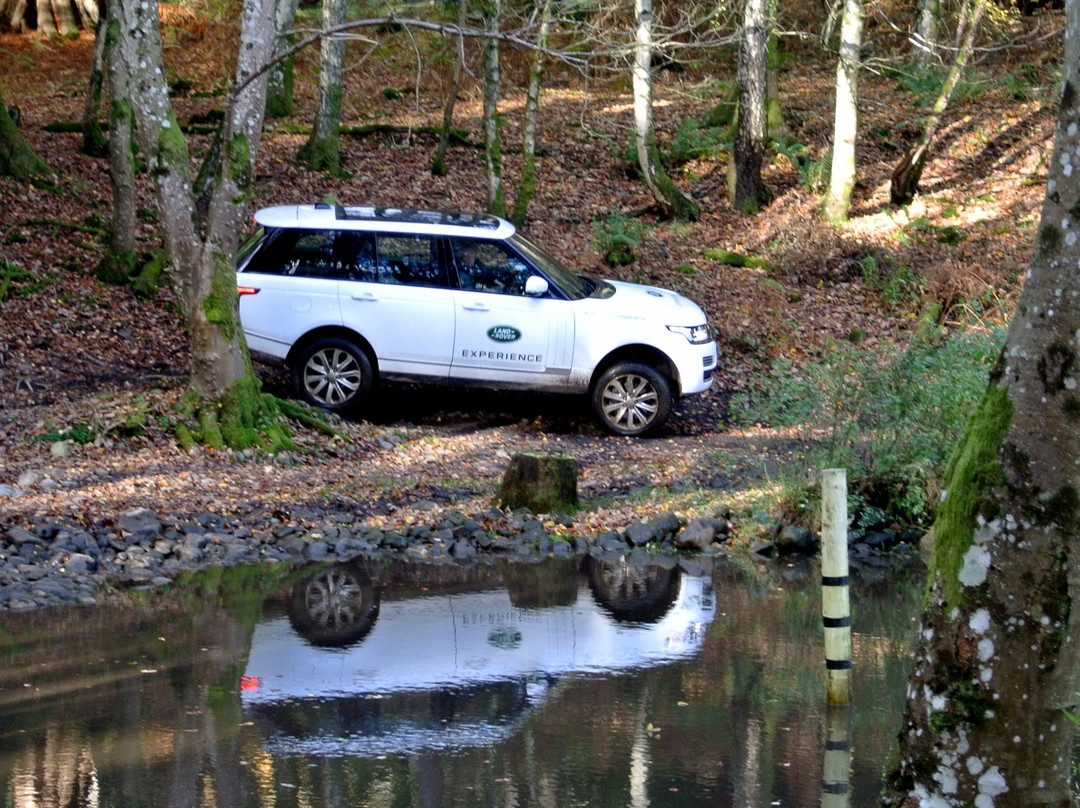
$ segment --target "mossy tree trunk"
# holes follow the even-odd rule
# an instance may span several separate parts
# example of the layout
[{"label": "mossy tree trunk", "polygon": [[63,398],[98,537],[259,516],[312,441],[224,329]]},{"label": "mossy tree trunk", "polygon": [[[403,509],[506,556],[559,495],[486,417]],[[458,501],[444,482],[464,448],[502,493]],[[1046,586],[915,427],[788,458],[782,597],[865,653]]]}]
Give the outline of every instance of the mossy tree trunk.
[{"label": "mossy tree trunk", "polygon": [[769,197],[761,176],[766,136],[765,109],[767,62],[767,48],[770,32],[770,20],[767,0],[745,0],[737,73],[739,92],[738,117],[733,163],[734,177],[733,205],[743,213],[757,213]]},{"label": "mossy tree trunk", "polygon": [[[276,62],[269,72],[267,82],[266,117],[271,118],[287,117],[294,112],[294,56],[290,54]],[[294,38],[289,32],[295,23],[299,0],[277,0],[275,8],[275,23],[277,38],[275,48],[275,59],[285,53]]]},{"label": "mossy tree trunk", "polygon": [[189,381],[190,431],[210,445],[241,447],[256,442],[255,423],[268,405],[258,389],[237,317],[237,301],[233,257],[244,222],[265,106],[266,78],[257,71],[269,60],[274,45],[273,0],[245,0],[241,11],[240,36],[234,82],[227,99],[223,134],[224,152],[204,222],[196,213],[187,144],[171,106],[163,68],[161,34],[156,4],[146,4],[138,0],[116,0],[117,52],[129,79],[129,96],[139,147],[154,183],[174,285],[189,332],[192,372]]},{"label": "mossy tree trunk", "polygon": [[106,15],[102,15],[95,30],[95,41],[92,53],[91,70],[84,107],[83,122],[83,153],[92,157],[104,157],[107,153],[107,139],[102,129],[99,113],[106,73],[106,37],[105,33]]},{"label": "mossy tree trunk", "polygon": [[11,117],[4,99],[2,88],[0,88],[0,174],[18,179],[27,179],[49,173],[53,170],[43,161],[25,141],[16,124]]},{"label": "mossy tree trunk", "polygon": [[917,191],[929,155],[932,142],[957,84],[962,75],[968,59],[974,48],[976,34],[987,7],[988,0],[966,0],[961,13],[958,33],[962,43],[959,48],[930,114],[926,119],[920,139],[904,156],[893,170],[890,186],[891,203],[895,205],[905,205],[911,202]]},{"label": "mossy tree trunk", "polygon": [[1080,562],[1080,298],[1080,239],[1075,238],[1080,220],[1080,4],[1068,4],[1064,92],[1035,251],[1006,343],[988,388],[949,467],[945,496],[935,522],[926,602],[900,739],[899,760],[887,779],[882,804],[893,806],[1072,806],[1073,732],[1063,710],[1076,711],[1080,650]]},{"label": "mossy tree trunk", "polygon": [[106,282],[125,283],[131,280],[137,264],[136,232],[135,154],[132,147],[133,125],[133,112],[129,96],[129,83],[125,63],[120,57],[118,48],[120,25],[116,0],[109,0],[106,9],[106,25],[98,34],[105,44],[105,59],[112,99],[110,104],[108,149],[113,202],[110,245],[97,270],[98,277]]},{"label": "mossy tree trunk", "polygon": [[484,29],[487,36],[484,47],[483,129],[484,137],[484,154],[487,182],[486,212],[501,216],[506,216],[506,205],[502,174],[502,157],[499,130],[499,118],[498,103],[501,91],[499,38],[501,22],[502,6],[501,0],[487,0],[484,4]]},{"label": "mossy tree trunk", "polygon": [[436,176],[446,176],[448,172],[446,158],[453,121],[453,116],[464,72],[465,54],[464,37],[463,32],[467,23],[467,0],[459,0],[458,7],[457,25],[459,33],[455,41],[455,56],[451,82],[443,110],[442,124],[439,134],[439,141],[436,153],[432,160],[431,173]]},{"label": "mossy tree trunk", "polygon": [[539,25],[536,43],[537,47],[532,54],[524,113],[522,155],[522,174],[511,217],[512,221],[519,227],[524,225],[527,215],[529,205],[535,193],[536,185],[536,132],[539,113],[539,102],[547,58],[543,50],[547,47],[551,21],[551,0],[542,0],[539,10]]},{"label": "mossy tree trunk", "polygon": [[[318,103],[311,137],[297,153],[297,158],[313,170],[324,170],[335,176],[343,176],[340,153],[340,139],[339,135],[343,88],[345,41],[341,35],[323,36],[321,43]],[[346,21],[346,0],[322,0],[322,27],[324,31],[339,27]]]}]

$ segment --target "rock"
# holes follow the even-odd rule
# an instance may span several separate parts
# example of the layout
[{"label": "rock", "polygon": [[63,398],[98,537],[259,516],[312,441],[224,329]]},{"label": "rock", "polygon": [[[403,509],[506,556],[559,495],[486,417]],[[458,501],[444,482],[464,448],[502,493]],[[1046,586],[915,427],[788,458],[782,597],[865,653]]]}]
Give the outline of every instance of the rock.
[{"label": "rock", "polygon": [[804,527],[792,525],[786,525],[778,532],[775,544],[779,552],[806,552],[812,550],[816,545],[817,541],[812,531]]},{"label": "rock", "polygon": [[0,484],[0,498],[5,498],[16,499],[25,496],[25,492],[19,488],[9,486],[4,484]]},{"label": "rock", "polygon": [[116,521],[116,529],[129,536],[134,543],[155,538],[163,529],[162,523],[154,512],[146,508],[136,508],[123,513]]},{"label": "rock", "polygon": [[660,532],[655,528],[650,525],[643,522],[638,522],[628,526],[625,531],[625,536],[627,543],[634,547],[641,546],[660,539]]},{"label": "rock", "polygon": [[575,458],[563,455],[547,455],[535,453],[521,453],[512,457],[497,494],[497,502],[504,507],[515,509],[527,508],[537,513],[568,512],[577,508],[577,489],[578,464]]},{"label": "rock", "polygon": [[673,538],[673,545],[679,549],[700,552],[710,548],[718,534],[717,524],[715,519],[699,517],[689,522],[685,528]]},{"label": "rock", "polygon": [[36,485],[36,484],[45,477],[41,472],[35,471],[27,471],[20,474],[17,480],[17,486],[21,489],[28,489]]}]

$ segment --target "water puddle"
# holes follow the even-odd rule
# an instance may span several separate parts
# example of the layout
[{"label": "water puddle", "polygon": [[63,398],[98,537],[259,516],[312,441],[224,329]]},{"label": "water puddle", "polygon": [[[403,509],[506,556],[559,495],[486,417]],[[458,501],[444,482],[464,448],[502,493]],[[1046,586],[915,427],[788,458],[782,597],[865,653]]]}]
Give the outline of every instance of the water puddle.
[{"label": "water puddle", "polygon": [[719,561],[713,566],[560,560],[540,564],[416,565],[356,562],[319,568],[251,567],[218,570],[183,581],[170,594],[135,593],[132,605],[11,614],[0,617],[0,793],[11,808],[125,806],[539,806],[857,806],[874,804],[899,720],[923,572],[915,561],[857,576],[852,595],[855,637],[854,708],[826,710],[818,570],[813,565]]}]

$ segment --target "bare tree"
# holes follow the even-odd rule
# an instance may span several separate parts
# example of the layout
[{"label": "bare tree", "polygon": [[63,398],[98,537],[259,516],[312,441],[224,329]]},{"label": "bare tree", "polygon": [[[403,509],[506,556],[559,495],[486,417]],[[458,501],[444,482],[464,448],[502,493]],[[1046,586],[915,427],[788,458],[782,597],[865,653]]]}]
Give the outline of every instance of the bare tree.
[{"label": "bare tree", "polygon": [[834,133],[830,185],[823,207],[825,219],[835,223],[847,220],[856,174],[855,149],[858,119],[857,100],[857,83],[859,68],[859,52],[861,47],[864,11],[863,0],[845,0],[842,21],[836,77],[836,98],[834,114]]},{"label": "bare tree", "polygon": [[[343,91],[345,41],[341,35],[324,34],[321,41],[318,103],[312,132],[308,140],[297,153],[297,158],[313,170],[324,170],[335,176],[342,175],[339,134]],[[322,0],[322,26],[324,33],[342,26],[346,18],[346,0]]]},{"label": "bare tree", "polygon": [[739,55],[737,80],[739,91],[737,131],[734,152],[734,182],[733,205],[744,213],[755,213],[768,200],[768,194],[761,177],[765,145],[765,108],[767,53],[770,25],[767,0],[745,0]]},{"label": "bare tree", "polygon": [[903,205],[909,203],[917,191],[929,154],[934,135],[939,127],[953,92],[962,75],[968,59],[974,48],[975,38],[989,0],[965,0],[960,17],[957,39],[960,44],[948,74],[925,124],[919,140],[913,148],[909,150],[894,169],[891,180],[890,195],[893,205]]},{"label": "bare tree", "polygon": [[454,111],[463,77],[465,58],[465,41],[464,32],[467,22],[467,0],[458,0],[458,6],[456,48],[452,78],[443,110],[443,116],[438,147],[432,161],[431,172],[437,176],[445,176],[448,172],[446,161],[446,155],[449,143]]},{"label": "bare tree", "polygon": [[551,24],[551,0],[542,0],[538,10],[539,24],[537,39],[537,47],[532,54],[524,115],[522,154],[522,174],[511,217],[518,226],[523,225],[527,215],[528,207],[535,193],[536,183],[536,132],[539,113],[539,102],[545,66],[546,57],[544,51],[547,47]]},{"label": "bare tree", "polygon": [[484,45],[484,76],[483,115],[484,153],[487,182],[487,212],[502,216],[506,214],[506,206],[502,175],[502,159],[498,117],[498,102],[500,94],[500,75],[499,52],[502,0],[487,0],[484,4],[484,29],[486,37]]},{"label": "bare tree", "polygon": [[1075,270],[1080,260],[1080,169],[1080,95],[1080,3],[1067,2],[1064,90],[1035,250],[1006,342],[987,389],[949,466],[945,496],[935,520],[927,597],[901,734],[899,762],[888,778],[882,804],[912,808],[970,805],[1004,808],[1075,805],[1069,783],[1073,773],[1073,732],[1062,710],[1075,708],[1080,659],[1080,404],[1080,277]]},{"label": "bare tree", "polygon": [[677,219],[694,221],[700,217],[700,210],[694,202],[681,193],[664,169],[655,138],[652,103],[653,11],[652,0],[635,0],[635,33],[634,56],[632,68],[636,149],[640,168],[646,185],[655,199]]}]

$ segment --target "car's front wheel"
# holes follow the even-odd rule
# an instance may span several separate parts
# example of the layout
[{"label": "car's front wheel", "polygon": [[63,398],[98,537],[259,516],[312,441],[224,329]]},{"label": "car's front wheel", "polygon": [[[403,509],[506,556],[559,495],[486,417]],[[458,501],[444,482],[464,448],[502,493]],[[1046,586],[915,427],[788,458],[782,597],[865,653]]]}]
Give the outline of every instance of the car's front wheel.
[{"label": "car's front wheel", "polygon": [[606,370],[595,382],[592,391],[592,406],[602,425],[611,433],[627,436],[643,435],[657,428],[666,421],[673,404],[673,397],[670,384],[664,375],[650,366],[636,362],[621,362]]},{"label": "car's front wheel", "polygon": [[372,365],[365,351],[348,340],[337,338],[328,338],[314,342],[303,350],[293,368],[294,383],[300,396],[311,404],[335,411],[347,411],[354,408],[371,390],[373,381]]}]

